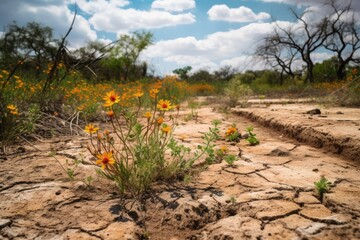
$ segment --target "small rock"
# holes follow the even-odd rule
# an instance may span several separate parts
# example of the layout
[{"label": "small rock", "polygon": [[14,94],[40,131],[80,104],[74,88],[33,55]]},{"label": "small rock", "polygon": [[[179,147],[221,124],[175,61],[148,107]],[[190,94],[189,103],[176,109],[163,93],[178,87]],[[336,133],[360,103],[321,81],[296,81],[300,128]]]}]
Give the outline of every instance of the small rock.
[{"label": "small rock", "polygon": [[320,109],[316,108],[311,110],[310,110],[305,113],[307,114],[316,115],[317,114],[321,114],[321,113]]},{"label": "small rock", "polygon": [[326,227],[327,225],[323,223],[319,223],[315,222],[313,223],[309,226],[303,227],[298,227],[300,228],[296,229],[305,235],[311,235],[315,234],[321,230],[321,229]]},{"label": "small rock", "polygon": [[266,155],[270,156],[288,156],[290,155],[290,151],[287,149],[283,147],[278,147],[274,149],[268,154]]},{"label": "small rock", "polygon": [[18,147],[17,151],[20,153],[24,153],[26,151],[25,147]]},{"label": "small rock", "polygon": [[249,134],[247,133],[243,133],[242,135],[241,133],[242,139],[247,139],[249,136]]},{"label": "small rock", "polygon": [[1,229],[10,225],[11,224],[11,220],[7,219],[0,219],[0,229]]},{"label": "small rock", "polygon": [[336,114],[345,114],[343,112],[339,111],[337,111]]},{"label": "small rock", "polygon": [[55,192],[56,195],[60,195],[61,194],[61,190],[59,190]]}]

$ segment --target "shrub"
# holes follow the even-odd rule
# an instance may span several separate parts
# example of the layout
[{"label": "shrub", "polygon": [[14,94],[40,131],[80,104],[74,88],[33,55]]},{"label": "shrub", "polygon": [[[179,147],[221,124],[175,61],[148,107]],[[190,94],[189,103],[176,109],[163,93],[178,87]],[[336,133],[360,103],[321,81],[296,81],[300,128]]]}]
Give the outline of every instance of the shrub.
[{"label": "shrub", "polygon": [[[205,154],[209,154],[211,148],[213,143],[217,138],[217,134],[218,130],[217,125],[209,129],[210,133],[205,133],[203,138],[204,142],[192,155],[190,149],[180,144],[173,138],[172,134],[177,125],[177,119],[179,107],[172,104],[170,100],[158,99],[159,90],[150,89],[150,95],[153,96],[152,107],[146,110],[142,110],[144,92],[140,91],[134,93],[133,98],[136,99],[136,104],[124,107],[120,105],[121,97],[114,91],[108,92],[104,98],[105,102],[104,106],[107,108],[107,115],[111,123],[111,133],[107,130],[100,133],[99,128],[89,123],[85,128],[85,131],[90,134],[90,144],[88,148],[90,152],[96,159],[95,164],[100,167],[97,171],[101,175],[115,182],[119,190],[122,195],[128,193],[136,199],[150,188],[154,182],[159,180],[182,179],[187,179],[193,165],[197,160]],[[177,111],[173,115],[173,109]]]},{"label": "shrub", "polygon": [[235,107],[240,100],[241,107],[242,106],[246,105],[250,96],[253,92],[252,91],[248,85],[242,83],[241,79],[238,77],[234,77],[228,82],[227,86],[224,90],[225,95],[229,98],[229,100],[228,105],[231,107]]}]

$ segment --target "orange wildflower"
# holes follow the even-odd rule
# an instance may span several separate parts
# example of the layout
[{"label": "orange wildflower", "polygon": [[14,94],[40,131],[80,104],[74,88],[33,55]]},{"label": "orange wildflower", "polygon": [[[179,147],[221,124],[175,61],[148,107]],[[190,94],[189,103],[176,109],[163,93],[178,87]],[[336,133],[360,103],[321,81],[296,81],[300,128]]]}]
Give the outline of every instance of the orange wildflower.
[{"label": "orange wildflower", "polygon": [[96,127],[92,124],[89,124],[85,126],[85,132],[89,133],[90,134],[96,133],[96,132],[100,129]]},{"label": "orange wildflower", "polygon": [[138,90],[134,95],[134,97],[141,98],[142,97],[144,93],[142,91]]},{"label": "orange wildflower", "polygon": [[157,122],[160,126],[164,121],[165,120],[161,117],[160,116],[157,120]]},{"label": "orange wildflower", "polygon": [[227,146],[221,146],[220,148],[221,152],[226,153],[228,150]]},{"label": "orange wildflower", "polygon": [[113,154],[110,152],[105,152],[102,154],[98,154],[96,157],[99,159],[96,162],[96,164],[101,165],[101,167],[103,170],[108,167],[109,164],[113,165],[115,162],[114,157],[113,159]]},{"label": "orange wildflower", "polygon": [[114,117],[114,112],[111,110],[107,112],[107,116],[111,118]]},{"label": "orange wildflower", "polygon": [[159,90],[155,88],[153,89],[151,89],[150,92],[150,97],[155,98],[159,92]]},{"label": "orange wildflower", "polygon": [[171,127],[165,124],[164,124],[161,130],[162,132],[167,134],[171,131]]},{"label": "orange wildflower", "polygon": [[17,107],[15,105],[11,104],[7,106],[7,108],[10,112],[10,113],[14,115],[18,115],[19,114],[18,111]]},{"label": "orange wildflower", "polygon": [[227,136],[229,136],[238,131],[236,127],[235,127],[232,126],[228,128],[225,134]]}]

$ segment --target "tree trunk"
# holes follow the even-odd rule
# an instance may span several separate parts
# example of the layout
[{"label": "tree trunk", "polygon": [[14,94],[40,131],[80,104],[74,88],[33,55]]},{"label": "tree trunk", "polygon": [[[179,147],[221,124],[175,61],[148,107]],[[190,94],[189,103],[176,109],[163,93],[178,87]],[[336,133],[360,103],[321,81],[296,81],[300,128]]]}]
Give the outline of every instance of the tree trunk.
[{"label": "tree trunk", "polygon": [[345,73],[346,63],[343,61],[341,61],[337,69],[336,74],[337,76],[337,80],[343,80],[345,77]]},{"label": "tree trunk", "polygon": [[314,83],[314,79],[313,70],[314,66],[312,62],[308,62],[307,65],[307,75],[306,82],[311,84]]}]

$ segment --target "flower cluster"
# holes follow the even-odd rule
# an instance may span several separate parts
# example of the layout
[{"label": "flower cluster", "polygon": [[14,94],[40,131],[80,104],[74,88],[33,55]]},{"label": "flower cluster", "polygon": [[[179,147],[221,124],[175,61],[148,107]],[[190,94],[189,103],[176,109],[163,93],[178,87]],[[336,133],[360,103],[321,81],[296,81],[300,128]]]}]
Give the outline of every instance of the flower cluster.
[{"label": "flower cluster", "polygon": [[[120,95],[113,90],[107,92],[103,98],[104,102],[103,106],[107,109],[106,114],[112,126],[112,134],[105,130],[104,134],[99,134],[99,128],[92,124],[85,125],[85,132],[90,135],[90,144],[87,148],[95,158],[94,164],[98,165],[104,176],[115,181],[122,192],[129,191],[134,194],[135,189],[140,192],[147,188],[150,183],[146,179],[156,179],[158,175],[162,173],[162,168],[166,167],[165,160],[165,152],[172,137],[172,132],[176,124],[175,118],[170,116],[168,118],[165,114],[175,108],[171,101],[166,99],[157,99],[159,88],[151,88],[148,93],[154,96],[153,109],[142,112],[143,108],[141,104],[143,103],[142,99],[145,94],[140,88],[130,95],[135,99],[138,99],[137,105],[133,105],[124,107]],[[132,178],[131,181],[125,178]]]},{"label": "flower cluster", "polygon": [[11,104],[7,106],[7,108],[12,115],[18,115],[19,114],[18,111],[17,107],[15,105]]}]

